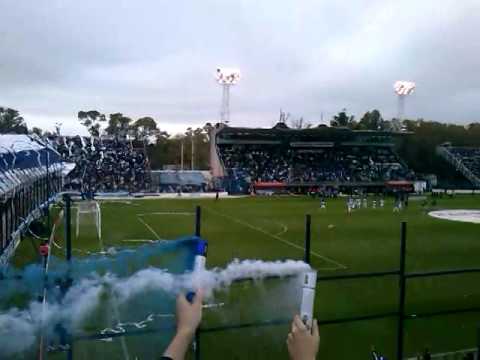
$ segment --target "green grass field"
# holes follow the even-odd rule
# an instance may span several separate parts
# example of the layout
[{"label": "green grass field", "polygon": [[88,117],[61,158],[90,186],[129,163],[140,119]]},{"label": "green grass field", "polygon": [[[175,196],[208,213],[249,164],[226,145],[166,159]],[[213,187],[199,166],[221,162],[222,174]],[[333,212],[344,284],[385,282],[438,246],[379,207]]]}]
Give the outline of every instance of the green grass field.
[{"label": "green grass field", "polygon": [[[384,209],[358,209],[350,216],[346,215],[344,199],[329,200],[326,209],[320,209],[318,200],[302,197],[272,197],[211,200],[138,200],[101,202],[102,222],[102,242],[97,239],[93,222],[87,219],[80,222],[77,238],[75,222],[73,226],[75,255],[82,256],[82,251],[96,252],[112,246],[134,246],[146,239],[173,239],[192,234],[194,230],[194,207],[202,206],[202,236],[209,241],[208,267],[223,266],[235,258],[271,260],[286,259],[303,259],[304,214],[312,214],[312,266],[324,274],[391,270],[399,267],[400,221],[408,222],[407,271],[447,269],[480,266],[480,225],[435,219],[428,216],[420,201],[411,200],[408,209],[400,213],[392,213],[392,201],[387,201]],[[377,278],[319,283],[317,287],[315,314],[318,319],[325,320],[397,310],[398,282],[396,277]],[[321,327],[320,359],[368,359],[370,349],[373,344],[390,359],[394,359],[396,338],[396,318],[326,326]],[[291,308],[281,306],[283,290],[281,281],[275,280],[257,284],[239,284],[216,296],[226,304],[218,314],[215,310],[206,311],[202,328],[289,316]],[[285,340],[289,327],[285,325],[222,331],[202,334],[201,349],[203,359],[287,359]],[[475,347],[475,331],[480,321],[480,313],[462,314],[410,320],[406,322],[406,355],[412,356],[427,346],[436,353]],[[468,274],[408,281],[407,289],[407,313],[414,314],[445,309],[480,306],[480,275]],[[83,341],[75,344],[74,353],[79,358],[97,358],[102,346],[112,359],[122,359],[119,343],[97,342],[93,345]],[[480,209],[480,198],[468,196],[438,199],[436,209]],[[24,241],[17,252],[14,263],[19,266],[35,259],[32,245]],[[63,249],[54,248],[56,255],[63,256]],[[60,246],[63,229],[60,225],[58,231]],[[126,338],[126,344],[143,341]],[[159,344],[158,355],[163,345]]]}]

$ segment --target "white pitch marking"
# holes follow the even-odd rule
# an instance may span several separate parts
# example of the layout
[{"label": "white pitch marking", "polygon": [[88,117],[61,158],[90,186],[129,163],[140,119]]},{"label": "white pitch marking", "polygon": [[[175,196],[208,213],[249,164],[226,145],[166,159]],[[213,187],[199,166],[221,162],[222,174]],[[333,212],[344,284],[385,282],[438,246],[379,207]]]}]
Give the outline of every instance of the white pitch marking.
[{"label": "white pitch marking", "polygon": [[280,222],[276,221],[272,221],[270,222],[278,225],[282,228],[282,231],[273,235],[278,236],[285,234],[288,230],[288,226],[287,226],[284,224]]},{"label": "white pitch marking", "polygon": [[137,218],[141,223],[145,225],[145,226],[150,232],[156,236],[157,240],[162,240],[162,238],[156,233],[154,229],[143,220],[142,217],[138,216],[137,217]]},{"label": "white pitch marking", "polygon": [[[270,233],[261,228],[255,226],[245,221],[239,219],[216,211],[206,207],[207,210],[217,215],[231,220],[237,223],[262,233],[272,238],[282,242],[295,248],[303,251],[305,248],[280,237],[276,235]],[[317,253],[318,252],[311,251],[311,255],[312,255],[325,261],[335,264],[338,267],[334,268],[323,268],[320,270],[332,270],[347,269],[347,266],[327,257]]]},{"label": "white pitch marking", "polygon": [[[476,352],[478,350],[475,348],[471,348],[469,349],[465,349],[456,351],[433,354],[432,353],[432,358],[444,358],[451,355],[457,355],[460,353]],[[409,358],[406,360],[416,360],[419,358],[415,357],[411,357],[413,358]]]},{"label": "white pitch marking", "polygon": [[137,216],[141,216],[156,215],[170,215],[187,216],[194,215],[194,213],[192,212],[180,212],[170,211],[168,212],[159,212],[143,213],[137,214]]}]

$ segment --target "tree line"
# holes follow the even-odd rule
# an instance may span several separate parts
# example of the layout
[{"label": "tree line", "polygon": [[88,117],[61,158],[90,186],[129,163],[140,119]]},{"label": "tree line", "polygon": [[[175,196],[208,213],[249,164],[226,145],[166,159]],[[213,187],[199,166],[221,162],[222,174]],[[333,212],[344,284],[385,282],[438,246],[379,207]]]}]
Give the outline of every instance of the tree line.
[{"label": "tree line", "polygon": [[[416,173],[432,173],[440,176],[447,175],[452,170],[445,161],[437,156],[435,150],[438,145],[449,142],[456,146],[475,146],[480,147],[480,123],[476,122],[465,126],[456,124],[427,121],[423,119],[398,121],[394,119],[390,120],[385,120],[377,109],[366,112],[358,121],[344,109],[331,119],[330,126],[335,127],[344,127],[354,130],[381,130],[386,131],[398,129],[399,125],[402,131],[412,132],[414,134],[398,137],[397,152]],[[92,136],[106,135],[112,137],[134,139],[144,143],[153,169],[160,169],[165,165],[179,165],[181,161],[181,151],[183,147],[184,168],[189,169],[192,162],[192,145],[194,154],[194,169],[208,169],[209,153],[209,134],[212,128],[212,123],[206,123],[203,127],[195,128],[188,128],[184,133],[172,135],[160,129],[156,120],[151,117],[142,117],[135,120],[121,113],[114,113],[107,116],[96,110],[79,111],[77,115],[79,123],[83,125]],[[36,127],[28,128],[24,119],[17,110],[4,107],[0,107],[0,133],[31,134],[47,137],[61,135],[61,124],[55,124],[55,132],[45,132]],[[288,124],[292,128],[313,128],[313,124],[305,122],[302,118],[288,121],[290,117],[281,112],[280,121]]]},{"label": "tree line", "polygon": [[[78,111],[77,117],[78,121],[88,132],[92,137],[105,136],[120,139],[136,140],[142,143],[148,154],[152,169],[160,169],[165,165],[180,165],[182,148],[183,154],[184,169],[190,169],[192,164],[192,147],[193,145],[194,160],[193,165],[195,169],[208,169],[209,159],[209,135],[212,125],[208,123],[198,128],[187,128],[184,133],[172,135],[158,127],[157,121],[151,117],[147,116],[135,120],[121,113],[115,113],[106,115],[96,110]],[[62,124],[56,123],[53,132],[43,130],[37,127],[28,128],[24,119],[17,110],[0,106],[0,134],[35,134],[41,137],[49,138],[61,135]]]}]

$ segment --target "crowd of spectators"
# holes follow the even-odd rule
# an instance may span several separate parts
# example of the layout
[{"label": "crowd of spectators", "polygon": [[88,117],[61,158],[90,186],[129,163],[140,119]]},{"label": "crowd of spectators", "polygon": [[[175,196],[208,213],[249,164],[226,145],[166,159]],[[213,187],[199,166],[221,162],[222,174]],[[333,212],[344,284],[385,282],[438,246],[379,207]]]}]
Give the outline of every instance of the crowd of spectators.
[{"label": "crowd of spectators", "polygon": [[455,147],[449,147],[448,150],[455,156],[475,175],[480,178],[480,148]]},{"label": "crowd of spectators", "polygon": [[147,170],[148,161],[143,151],[134,149],[131,143],[125,140],[96,138],[78,137],[58,137],[52,141],[65,162],[74,162],[75,166],[68,176],[67,188],[84,192],[97,192],[134,191],[145,190],[148,186],[149,178]]},{"label": "crowd of spectators", "polygon": [[235,169],[243,171],[252,181],[269,182],[307,183],[322,182],[380,182],[392,180],[409,180],[413,178],[413,174],[401,161],[390,147],[363,146],[359,147],[351,146],[316,148],[287,148],[276,145],[254,145],[234,144],[220,146],[220,156],[226,169]]}]

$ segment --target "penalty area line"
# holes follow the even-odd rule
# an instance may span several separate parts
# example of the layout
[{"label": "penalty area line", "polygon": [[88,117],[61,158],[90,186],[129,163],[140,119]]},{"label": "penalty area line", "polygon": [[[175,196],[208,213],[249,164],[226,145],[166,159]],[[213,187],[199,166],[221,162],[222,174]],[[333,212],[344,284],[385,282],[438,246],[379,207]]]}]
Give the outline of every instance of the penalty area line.
[{"label": "penalty area line", "polygon": [[[264,230],[238,218],[218,212],[210,208],[205,207],[206,210],[244,226],[268,236],[285,244],[289,245],[294,248],[304,251],[305,249],[304,247],[282,238],[278,235],[272,234]],[[347,266],[336,261],[311,250],[311,255],[315,257],[333,264],[337,267],[320,268],[317,270],[344,270],[348,268]]]},{"label": "penalty area line", "polygon": [[166,211],[162,212],[158,212],[142,213],[137,214],[137,216],[142,217],[152,215],[167,215],[186,216],[195,215],[195,213],[194,212],[190,212],[172,211]]},{"label": "penalty area line", "polygon": [[163,240],[155,231],[151,226],[142,219],[142,217],[138,216],[137,217],[138,221],[139,221],[155,236],[157,240]]}]

